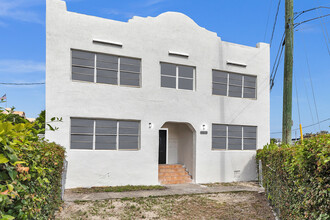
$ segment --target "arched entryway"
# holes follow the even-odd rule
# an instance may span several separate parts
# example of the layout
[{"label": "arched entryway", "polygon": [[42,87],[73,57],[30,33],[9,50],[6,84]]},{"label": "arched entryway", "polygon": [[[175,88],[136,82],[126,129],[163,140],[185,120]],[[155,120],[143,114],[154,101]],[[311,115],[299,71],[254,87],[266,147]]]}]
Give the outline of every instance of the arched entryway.
[{"label": "arched entryway", "polygon": [[195,129],[189,123],[167,122],[166,121],[159,131],[159,160],[158,158],[159,166],[159,182],[166,184],[170,184],[192,182],[194,178],[195,174]]}]

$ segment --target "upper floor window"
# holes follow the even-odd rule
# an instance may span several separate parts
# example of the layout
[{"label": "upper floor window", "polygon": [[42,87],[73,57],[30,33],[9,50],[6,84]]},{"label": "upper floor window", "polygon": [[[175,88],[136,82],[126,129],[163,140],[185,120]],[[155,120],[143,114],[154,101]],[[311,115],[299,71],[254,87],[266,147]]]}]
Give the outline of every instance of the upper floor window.
[{"label": "upper floor window", "polygon": [[109,120],[111,119],[93,119],[75,118],[71,118],[71,149],[100,150],[139,150],[140,128],[140,121]]},{"label": "upper floor window", "polygon": [[161,67],[161,87],[189,90],[195,90],[195,67],[179,65],[166,63],[160,63]]},{"label": "upper floor window", "polygon": [[140,87],[141,65],[141,60],[134,58],[129,58],[117,56],[84,51],[72,50],[72,79],[74,80],[109,84],[131,86]]},{"label": "upper floor window", "polygon": [[257,146],[257,127],[255,126],[230,125],[217,124],[212,124],[212,149],[215,150],[256,150]]},{"label": "upper floor window", "polygon": [[256,81],[257,77],[255,76],[251,76],[234,73],[230,73],[216,70],[212,70],[212,94],[216,95],[220,95],[233,97],[248,98],[256,98]]}]

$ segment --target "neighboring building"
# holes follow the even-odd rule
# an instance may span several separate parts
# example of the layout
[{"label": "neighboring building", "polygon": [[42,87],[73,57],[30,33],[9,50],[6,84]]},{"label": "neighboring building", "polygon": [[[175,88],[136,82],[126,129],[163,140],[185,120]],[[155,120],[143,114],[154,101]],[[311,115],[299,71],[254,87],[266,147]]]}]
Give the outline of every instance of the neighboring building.
[{"label": "neighboring building", "polygon": [[270,140],[269,127],[269,44],[259,43],[255,48],[222,41],[216,34],[198,26],[192,19],[180,13],[168,12],[155,17],[134,17],[127,22],[120,22],[66,11],[66,3],[59,0],[47,0],[46,49],[46,121],[55,116],[63,118],[63,122],[56,123],[57,131],[46,131],[46,138],[64,146],[66,150],[68,165],[65,188],[100,186],[127,185],[153,185],[161,183],[180,183],[185,181],[187,177],[173,177],[164,181],[162,172],[168,167],[158,164],[182,164],[191,177],[193,183],[244,181],[255,180],[257,176],[255,159],[256,149],[260,149]]},{"label": "neighboring building", "polygon": [[5,109],[2,113],[6,114],[10,114],[9,113],[18,115],[24,118],[25,120],[26,118],[26,116],[24,111],[12,111],[12,109],[10,108],[5,108]]},{"label": "neighboring building", "polygon": [[25,112],[23,111],[12,111],[12,109],[10,108],[5,108],[5,110],[1,113],[8,114],[10,113],[18,115],[22,117],[32,123],[35,122],[36,119],[34,118],[26,118]]}]

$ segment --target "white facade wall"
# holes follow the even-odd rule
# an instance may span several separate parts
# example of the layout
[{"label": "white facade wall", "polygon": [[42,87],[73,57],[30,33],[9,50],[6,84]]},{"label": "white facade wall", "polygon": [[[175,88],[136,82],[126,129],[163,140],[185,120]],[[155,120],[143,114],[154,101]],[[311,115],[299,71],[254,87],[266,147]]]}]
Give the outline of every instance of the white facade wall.
[{"label": "white facade wall", "polygon": [[[180,13],[168,12],[155,17],[135,17],[127,22],[120,22],[66,11],[65,2],[58,0],[47,0],[46,55],[46,105],[47,121],[54,116],[63,118],[63,122],[53,123],[60,129],[54,132],[46,131],[46,138],[65,147],[68,161],[66,188],[100,186],[127,185],[158,185],[158,130],[167,122],[189,123],[195,131],[193,139],[193,161],[187,164],[193,172],[193,181],[197,183],[252,180],[256,178],[255,151],[212,151],[212,123],[246,125],[257,126],[257,147],[262,148],[269,140],[269,44],[259,43],[254,48],[222,41],[216,34],[200,27],[188,17]],[[102,118],[141,120],[141,149],[136,151],[122,151],[70,150],[70,117]],[[71,49],[76,49],[130,57],[140,58],[142,67],[141,88],[71,81]],[[212,69],[215,69],[257,76],[257,99],[246,99],[212,95]],[[160,87],[160,61],[196,67],[196,91],[180,90]],[[123,43],[122,48],[92,43],[93,39],[98,39]],[[189,58],[169,56],[168,50],[189,54]],[[246,67],[227,65],[227,61],[245,63]],[[209,134],[200,134],[202,124],[207,124]],[[178,163],[184,159],[177,157]],[[149,122],[154,126],[149,128]]]}]

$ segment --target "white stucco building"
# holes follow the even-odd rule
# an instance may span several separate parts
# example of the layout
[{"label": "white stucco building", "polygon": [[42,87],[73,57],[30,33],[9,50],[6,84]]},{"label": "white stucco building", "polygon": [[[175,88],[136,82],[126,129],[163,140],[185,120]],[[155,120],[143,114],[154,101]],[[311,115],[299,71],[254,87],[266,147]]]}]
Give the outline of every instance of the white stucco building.
[{"label": "white stucco building", "polygon": [[67,11],[65,2],[60,0],[47,0],[46,49],[46,110],[48,122],[54,116],[63,118],[63,122],[52,124],[60,130],[46,132],[46,138],[66,147],[68,166],[65,188],[100,186],[127,185],[152,185],[159,184],[159,164],[182,164],[189,173],[193,183],[244,181],[257,179],[255,158],[256,150],[269,142],[269,44],[258,43],[255,48],[223,41],[214,33],[199,26],[187,16],[177,12],[167,12],[155,17],[134,17],[127,22],[121,22]]}]

